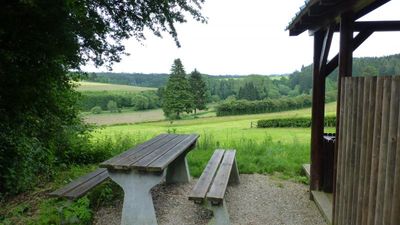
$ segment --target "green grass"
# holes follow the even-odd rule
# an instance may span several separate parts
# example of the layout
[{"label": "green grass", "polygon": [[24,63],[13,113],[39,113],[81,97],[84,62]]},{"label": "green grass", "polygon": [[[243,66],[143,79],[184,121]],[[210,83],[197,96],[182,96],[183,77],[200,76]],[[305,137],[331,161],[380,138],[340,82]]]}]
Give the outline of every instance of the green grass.
[{"label": "green grass", "polygon": [[[301,169],[301,164],[309,162],[310,128],[270,128],[264,129],[254,128],[250,128],[252,122],[256,122],[259,119],[301,117],[310,117],[310,109],[297,110],[275,113],[220,117],[210,117],[173,121],[150,122],[146,123],[107,126],[98,129],[93,132],[93,141],[105,139],[111,140],[115,139],[140,137],[141,140],[147,140],[161,133],[196,133],[200,135],[197,148],[189,154],[189,163],[192,175],[199,176],[215,148],[233,148],[237,150],[237,159],[241,173],[266,173],[270,174],[279,173],[282,177],[292,178],[296,180],[302,180]],[[336,103],[330,103],[326,105],[326,115],[334,115],[336,110]],[[326,128],[326,132],[333,132],[335,128]]]},{"label": "green grass", "polygon": [[122,85],[103,83],[91,82],[87,82],[83,81],[82,82],[78,82],[78,86],[76,89],[81,92],[89,91],[92,92],[106,91],[111,92],[121,92],[119,91],[128,92],[139,92],[149,90],[156,90],[156,88],[142,87],[126,85]]}]

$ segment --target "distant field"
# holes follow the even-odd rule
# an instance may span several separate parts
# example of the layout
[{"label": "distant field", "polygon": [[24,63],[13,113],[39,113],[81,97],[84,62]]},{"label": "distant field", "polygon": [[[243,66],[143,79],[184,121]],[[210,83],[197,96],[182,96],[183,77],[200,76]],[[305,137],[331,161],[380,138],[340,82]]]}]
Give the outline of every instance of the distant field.
[{"label": "distant field", "polygon": [[[290,117],[305,117],[311,115],[311,111],[310,107],[305,109],[295,110],[282,112],[258,114],[232,116],[216,117],[215,112],[211,111],[207,112],[199,112],[198,119],[190,120],[186,119],[182,120],[174,121],[175,126],[181,126],[201,124],[223,123],[232,121],[236,121],[235,123],[241,121],[249,125],[252,121],[254,122],[260,119],[285,118]],[[135,123],[156,121],[165,120],[165,118],[162,109],[155,109],[155,110],[128,112],[117,113],[89,114],[84,116],[85,121],[91,123],[99,125],[109,125],[127,123]],[[336,102],[326,104],[325,110],[327,115],[334,115],[336,112]],[[208,106],[211,108],[214,106]],[[169,123],[168,121],[163,123]],[[163,126],[166,124],[160,124]]]},{"label": "distant field", "polygon": [[[220,117],[207,117],[194,119],[173,121],[164,121],[123,125],[112,125],[98,130],[95,136],[101,137],[105,135],[110,136],[124,134],[134,135],[138,133],[147,136],[153,136],[160,133],[170,132],[185,133],[196,133],[209,136],[214,140],[218,140],[221,144],[230,140],[239,140],[242,138],[251,138],[257,140],[262,140],[267,136],[271,136],[274,141],[281,141],[287,143],[295,140],[305,144],[309,143],[310,135],[310,128],[269,128],[265,129],[251,128],[251,123],[255,123],[258,119],[263,119],[295,117],[305,117],[311,115],[311,108],[296,110],[274,113]],[[326,104],[326,115],[334,115],[336,112],[336,102]],[[155,115],[163,112],[159,110],[150,110],[147,119],[155,118],[162,118]],[[131,113],[133,121],[136,116],[138,122],[142,118],[146,118],[146,113],[143,115]],[[124,117],[124,113],[119,115],[114,113],[116,122],[118,117]],[[332,132],[333,128],[327,128],[327,132]]]},{"label": "distant field", "polygon": [[78,85],[77,90],[80,91],[89,91],[93,92],[98,91],[118,91],[137,92],[149,90],[156,90],[156,88],[140,87],[136,86],[124,85],[111,84],[92,82],[79,82]]},{"label": "distant field", "polygon": [[[163,109],[153,109],[155,110],[138,111],[134,111],[118,113],[111,113],[105,112],[101,114],[85,114],[83,117],[86,122],[99,125],[111,125],[118,124],[135,123],[148,122],[161,121],[166,119],[162,110]],[[202,112],[200,111],[197,116],[200,118],[203,117],[212,117],[216,116],[214,111],[206,112]],[[192,117],[194,115],[186,115]],[[183,116],[186,117],[185,113]]]}]

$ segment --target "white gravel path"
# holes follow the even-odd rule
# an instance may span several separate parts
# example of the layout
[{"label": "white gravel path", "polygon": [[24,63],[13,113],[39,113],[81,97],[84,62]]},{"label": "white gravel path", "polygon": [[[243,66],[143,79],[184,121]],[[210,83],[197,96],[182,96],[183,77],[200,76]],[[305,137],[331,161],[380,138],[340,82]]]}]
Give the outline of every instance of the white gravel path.
[{"label": "white gravel path", "polygon": [[[309,200],[308,186],[302,184],[286,181],[263,175],[244,175],[240,175],[241,181],[240,185],[228,188],[228,192],[226,195],[226,202],[231,219],[231,222],[236,225],[326,225],[315,204]],[[167,186],[163,184],[156,186],[152,192],[158,221],[159,225],[198,225],[207,224],[213,213],[203,208],[186,199],[196,181],[196,179],[189,184],[181,185],[171,185]],[[111,206],[101,208],[95,214],[95,225],[119,225],[122,201],[120,200]]]}]

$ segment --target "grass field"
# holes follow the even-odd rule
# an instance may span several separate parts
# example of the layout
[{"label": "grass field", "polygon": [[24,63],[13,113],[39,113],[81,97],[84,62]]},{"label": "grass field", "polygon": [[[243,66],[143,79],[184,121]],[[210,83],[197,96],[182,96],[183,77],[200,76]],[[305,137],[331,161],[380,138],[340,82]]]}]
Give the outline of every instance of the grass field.
[{"label": "grass field", "polygon": [[90,82],[83,82],[83,81],[78,83],[79,86],[77,88],[78,91],[89,91],[93,92],[98,91],[116,91],[133,92],[137,92],[149,90],[156,90],[156,88],[142,87],[126,85],[121,85],[104,83]]},{"label": "grass field", "polygon": [[[262,129],[251,127],[251,122],[255,123],[259,119],[298,117],[303,117],[310,116],[311,109],[305,109],[274,113],[220,117],[209,117],[185,120],[173,121],[164,121],[143,123],[122,125],[115,125],[103,127],[98,129],[93,132],[93,140],[103,142],[107,139],[111,140],[115,143],[122,142],[126,142],[130,139],[135,139],[135,143],[147,140],[161,133],[196,133],[200,135],[199,141],[196,149],[189,154],[189,164],[193,175],[198,177],[215,148],[233,148],[238,150],[238,160],[239,168],[242,173],[281,173],[285,176],[294,178],[301,177],[301,164],[309,162],[309,154],[310,132],[310,128],[272,128]],[[326,105],[326,115],[334,115],[336,111],[336,103],[330,103]],[[326,132],[333,132],[335,128],[326,128]]]}]

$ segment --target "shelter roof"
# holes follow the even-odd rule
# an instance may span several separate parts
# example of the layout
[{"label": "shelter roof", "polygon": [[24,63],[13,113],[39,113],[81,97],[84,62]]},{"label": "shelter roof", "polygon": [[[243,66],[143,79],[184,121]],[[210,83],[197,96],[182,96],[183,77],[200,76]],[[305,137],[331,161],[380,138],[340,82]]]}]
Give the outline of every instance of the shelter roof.
[{"label": "shelter roof", "polygon": [[354,15],[356,20],[374,10],[384,4],[391,0],[306,0],[304,4],[296,14],[292,20],[286,28],[291,36],[296,36],[302,33],[307,30],[314,31],[327,26],[331,24],[338,24],[340,15],[345,12],[353,11]]}]

